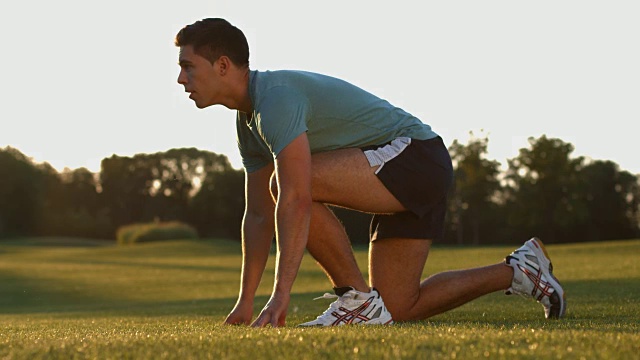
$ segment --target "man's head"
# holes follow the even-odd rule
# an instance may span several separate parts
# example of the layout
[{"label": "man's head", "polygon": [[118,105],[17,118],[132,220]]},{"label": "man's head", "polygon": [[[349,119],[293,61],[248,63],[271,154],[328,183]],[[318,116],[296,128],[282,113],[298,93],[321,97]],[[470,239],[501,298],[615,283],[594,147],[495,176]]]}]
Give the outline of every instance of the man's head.
[{"label": "man's head", "polygon": [[249,52],[247,40],[242,32],[224,19],[214,18],[209,18],[188,25],[179,31],[175,39],[175,45],[180,47],[179,63],[181,70],[177,81],[185,87],[185,91],[191,94],[190,98],[195,101],[197,107],[202,108],[216,104],[222,104],[230,108],[237,108],[242,89],[242,81],[249,68]]},{"label": "man's head", "polygon": [[179,31],[175,39],[175,45],[179,47],[192,46],[196,54],[205,58],[212,64],[221,56],[227,56],[238,67],[249,67],[249,49],[247,41],[242,31],[225,20],[218,18],[207,18],[186,26]]}]

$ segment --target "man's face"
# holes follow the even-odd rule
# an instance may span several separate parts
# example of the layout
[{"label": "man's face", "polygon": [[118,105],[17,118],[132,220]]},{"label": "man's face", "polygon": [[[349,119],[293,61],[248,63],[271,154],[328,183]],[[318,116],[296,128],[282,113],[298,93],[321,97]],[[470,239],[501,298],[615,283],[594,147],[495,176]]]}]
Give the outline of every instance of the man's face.
[{"label": "man's face", "polygon": [[191,93],[189,98],[193,100],[198,108],[204,108],[218,103],[218,99],[221,88],[220,80],[216,73],[215,68],[216,63],[212,64],[205,58],[195,53],[192,45],[180,46],[179,63],[181,69],[178,78],[178,83],[185,87],[185,92]]}]

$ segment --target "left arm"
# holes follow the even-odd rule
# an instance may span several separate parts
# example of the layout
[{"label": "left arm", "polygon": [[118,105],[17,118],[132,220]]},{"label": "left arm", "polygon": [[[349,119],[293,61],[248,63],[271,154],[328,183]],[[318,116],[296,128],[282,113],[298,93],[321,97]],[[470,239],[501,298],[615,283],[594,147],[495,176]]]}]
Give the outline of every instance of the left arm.
[{"label": "left arm", "polygon": [[311,156],[306,132],[297,137],[277,155],[275,169],[278,186],[278,195],[275,212],[277,249],[275,278],[273,291],[270,300],[255,321],[253,326],[264,326],[270,324],[274,326],[284,325],[292,287],[298,272],[308,239],[311,208],[312,201],[311,194]]}]

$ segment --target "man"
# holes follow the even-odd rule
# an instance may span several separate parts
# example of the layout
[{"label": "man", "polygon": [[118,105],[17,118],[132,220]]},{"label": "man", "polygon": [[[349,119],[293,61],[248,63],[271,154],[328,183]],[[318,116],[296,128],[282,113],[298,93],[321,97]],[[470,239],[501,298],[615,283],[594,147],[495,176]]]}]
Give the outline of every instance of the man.
[{"label": "man", "polygon": [[[229,324],[250,324],[255,293],[265,267],[274,232],[277,243],[275,281],[271,297],[252,325],[257,326],[284,326],[292,286],[305,249],[317,260],[333,284],[336,295],[325,294],[325,298],[336,298],[327,311],[303,326],[325,326],[357,323],[368,324],[389,324],[395,321],[425,319],[461,305],[480,296],[499,290],[526,295],[542,303],[547,317],[562,317],[565,311],[564,291],[551,272],[551,263],[540,240],[533,238],[506,258],[505,262],[479,268],[439,273],[421,282],[420,278],[432,242],[442,237],[447,193],[452,182],[451,160],[442,139],[427,125],[403,110],[347,82],[323,75],[298,71],[261,72],[249,69],[249,49],[244,33],[223,19],[204,19],[181,29],[174,43],[180,48],[178,81],[199,109],[218,104],[237,110],[237,139],[246,172],[246,207],[242,228],[243,263],[239,299],[225,321]],[[374,214],[371,230],[369,285],[364,279],[356,264],[349,241],[341,224],[329,209],[327,203]]]}]

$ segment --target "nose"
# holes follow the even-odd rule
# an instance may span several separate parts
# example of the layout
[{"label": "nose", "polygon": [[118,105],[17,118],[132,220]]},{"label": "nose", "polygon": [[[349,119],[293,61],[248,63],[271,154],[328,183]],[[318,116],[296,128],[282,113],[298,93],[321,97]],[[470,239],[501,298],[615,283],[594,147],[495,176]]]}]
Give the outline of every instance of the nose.
[{"label": "nose", "polygon": [[182,69],[181,68],[179,75],[177,79],[177,82],[182,85],[185,85],[187,82],[187,77],[184,70]]}]

